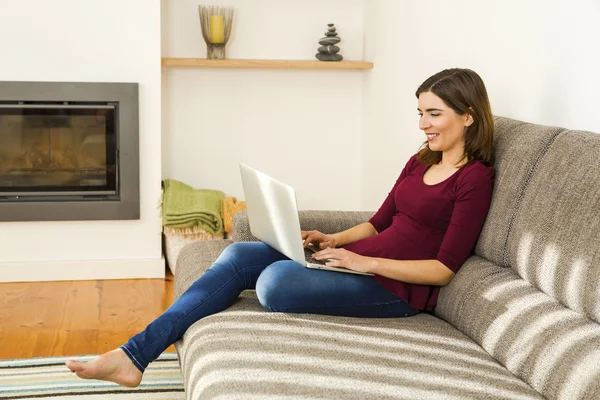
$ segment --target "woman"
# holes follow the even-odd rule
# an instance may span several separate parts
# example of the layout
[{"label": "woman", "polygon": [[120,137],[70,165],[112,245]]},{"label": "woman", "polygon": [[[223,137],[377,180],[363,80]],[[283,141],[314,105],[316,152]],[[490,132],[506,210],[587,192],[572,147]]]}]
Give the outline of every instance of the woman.
[{"label": "woman", "polygon": [[371,276],[307,269],[261,242],[239,242],[228,246],[211,267],[164,313],[120,348],[104,354],[90,362],[67,361],[67,366],[81,378],[106,380],[130,387],[138,386],[146,366],[182,336],[189,326],[204,317],[224,310],[233,304],[243,290],[255,289],[261,304],[271,311],[322,314],[361,317],[405,317],[434,309],[440,287],[448,284],[472,251],[485,221],[490,204],[494,182],[493,157],[493,119],[484,83],[476,73],[467,69],[450,69],[437,73],[425,81],[417,90],[419,125],[428,138],[418,153],[411,157],[383,204],[370,220],[345,231],[328,235],[317,231],[302,231],[304,246],[313,243],[322,249],[313,255],[316,259],[330,259],[329,265],[376,274]]}]

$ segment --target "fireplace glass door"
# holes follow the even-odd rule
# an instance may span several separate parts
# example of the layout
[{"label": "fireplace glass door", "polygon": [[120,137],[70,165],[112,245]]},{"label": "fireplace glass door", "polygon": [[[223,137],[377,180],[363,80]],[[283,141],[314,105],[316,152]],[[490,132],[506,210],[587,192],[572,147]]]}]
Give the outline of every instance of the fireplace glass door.
[{"label": "fireplace glass door", "polygon": [[118,161],[117,134],[118,108],[117,104],[103,103],[104,104],[42,103],[27,104],[21,101],[16,104],[0,104],[0,189],[0,196],[5,202],[12,199],[40,201],[44,196],[47,200],[68,198],[79,201],[101,197],[108,198],[118,196]]}]

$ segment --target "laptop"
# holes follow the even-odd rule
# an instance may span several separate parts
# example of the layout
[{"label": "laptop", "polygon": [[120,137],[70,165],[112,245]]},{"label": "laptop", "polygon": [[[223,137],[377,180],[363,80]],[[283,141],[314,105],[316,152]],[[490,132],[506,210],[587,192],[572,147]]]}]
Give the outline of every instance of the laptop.
[{"label": "laptop", "polygon": [[355,271],[341,267],[334,267],[323,265],[327,260],[317,260],[310,257],[318,249],[311,246],[305,249],[303,245],[295,192],[293,188],[276,180],[268,175],[241,163],[240,168],[242,183],[246,202],[248,219],[251,233],[257,238],[286,256],[307,268],[363,275],[374,275],[374,274]]}]

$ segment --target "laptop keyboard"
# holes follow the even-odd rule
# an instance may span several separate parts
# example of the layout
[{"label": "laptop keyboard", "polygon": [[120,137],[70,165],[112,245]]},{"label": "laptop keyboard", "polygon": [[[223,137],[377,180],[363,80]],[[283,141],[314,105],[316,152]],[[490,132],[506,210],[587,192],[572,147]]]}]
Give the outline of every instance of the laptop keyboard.
[{"label": "laptop keyboard", "polygon": [[312,258],[313,251],[307,248],[304,249],[305,255],[305,260],[310,263],[324,265],[326,264],[326,260],[318,260],[314,258]]}]

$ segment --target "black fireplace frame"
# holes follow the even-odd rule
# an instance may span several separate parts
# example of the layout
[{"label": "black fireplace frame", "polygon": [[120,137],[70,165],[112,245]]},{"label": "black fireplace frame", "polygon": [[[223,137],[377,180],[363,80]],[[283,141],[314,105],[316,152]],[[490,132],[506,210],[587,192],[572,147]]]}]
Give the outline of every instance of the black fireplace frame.
[{"label": "black fireplace frame", "polygon": [[139,112],[138,83],[57,82],[0,82],[0,102],[64,102],[65,104],[86,102],[96,104],[116,104],[118,108],[117,119],[118,128],[116,137],[117,141],[117,193],[113,196],[88,196],[84,198],[81,194],[72,196],[46,197],[42,200],[34,198],[0,198],[0,221],[105,220],[140,219],[139,147]]}]

